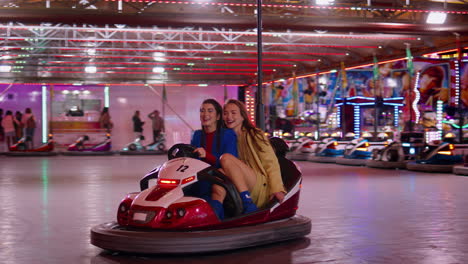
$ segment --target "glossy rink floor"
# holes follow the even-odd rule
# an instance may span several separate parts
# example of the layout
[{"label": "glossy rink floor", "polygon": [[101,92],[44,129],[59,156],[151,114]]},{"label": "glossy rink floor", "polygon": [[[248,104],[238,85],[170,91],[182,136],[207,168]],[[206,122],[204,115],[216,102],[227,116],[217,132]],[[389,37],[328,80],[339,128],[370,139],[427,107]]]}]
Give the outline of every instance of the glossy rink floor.
[{"label": "glossy rink floor", "polygon": [[430,174],[397,170],[384,170],[329,164],[298,162],[302,169],[304,176],[299,213],[312,219],[312,233],[306,238],[285,243],[213,254],[182,256],[158,256],[118,254],[106,252],[89,244],[89,231],[92,226],[115,219],[117,205],[127,192],[138,190],[138,181],[148,171],[165,160],[165,156],[59,157],[44,158],[0,157],[0,263],[10,264],[55,263],[221,263],[347,263],[468,263],[468,177],[445,174]]}]

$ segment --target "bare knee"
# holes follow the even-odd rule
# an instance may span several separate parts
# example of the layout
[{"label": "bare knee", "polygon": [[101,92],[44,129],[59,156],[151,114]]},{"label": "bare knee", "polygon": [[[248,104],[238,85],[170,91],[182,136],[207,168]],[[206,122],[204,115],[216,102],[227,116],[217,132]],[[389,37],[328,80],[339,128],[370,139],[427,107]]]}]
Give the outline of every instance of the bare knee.
[{"label": "bare knee", "polygon": [[226,153],[222,155],[221,155],[220,159],[220,163],[222,167],[223,168],[224,168],[233,164],[234,160],[237,159],[236,157],[231,154],[227,153]]}]

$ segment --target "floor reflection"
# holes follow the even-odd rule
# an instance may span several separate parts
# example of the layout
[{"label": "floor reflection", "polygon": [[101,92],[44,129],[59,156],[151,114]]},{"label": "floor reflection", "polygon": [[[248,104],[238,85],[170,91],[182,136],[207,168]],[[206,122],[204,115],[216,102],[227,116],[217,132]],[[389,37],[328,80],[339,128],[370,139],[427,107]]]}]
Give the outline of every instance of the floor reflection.
[{"label": "floor reflection", "polygon": [[219,253],[203,254],[177,255],[139,255],[119,253],[115,253],[104,251],[92,259],[91,264],[104,264],[157,263],[172,264],[189,263],[193,264],[206,263],[238,264],[239,263],[280,263],[284,264],[301,263],[294,260],[295,256],[302,251],[308,248],[311,242],[309,238],[305,238],[273,244],[251,248],[242,249]]}]

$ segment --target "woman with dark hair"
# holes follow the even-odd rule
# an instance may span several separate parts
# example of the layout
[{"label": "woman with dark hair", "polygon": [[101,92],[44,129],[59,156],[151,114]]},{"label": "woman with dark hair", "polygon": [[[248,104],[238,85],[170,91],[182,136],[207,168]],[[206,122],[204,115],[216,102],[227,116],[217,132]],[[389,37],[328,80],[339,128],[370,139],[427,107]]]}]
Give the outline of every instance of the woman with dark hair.
[{"label": "woman with dark hair", "polygon": [[[230,99],[224,106],[223,118],[227,128],[233,129],[237,136],[237,145],[239,154],[239,158],[229,154],[224,154],[220,159],[222,167],[225,173],[232,181],[235,185],[241,196],[245,213],[250,213],[266,205],[270,199],[276,198],[279,202],[283,201],[286,192],[282,180],[278,160],[274,151],[263,131],[255,127],[251,122],[245,106],[242,102]],[[221,202],[224,200],[225,196],[223,189],[216,185],[214,186],[213,198]]]},{"label": "woman with dark hair", "polygon": [[[205,99],[200,108],[200,118],[202,129],[194,132],[190,144],[196,147],[195,152],[199,154],[200,159],[220,169],[220,156],[227,153],[234,157],[238,157],[237,148],[237,143],[236,134],[230,129],[224,128],[222,118],[222,107],[215,99]],[[214,194],[212,194],[212,185],[207,182],[200,182],[199,187],[200,197],[205,199],[212,205],[220,219],[224,218],[224,210],[221,202],[211,199]]]},{"label": "woman with dark hair", "polygon": [[113,126],[109,112],[109,111],[108,107],[104,107],[102,111],[100,116],[99,121],[101,128],[107,129],[105,130],[107,131],[105,132],[110,133]]}]

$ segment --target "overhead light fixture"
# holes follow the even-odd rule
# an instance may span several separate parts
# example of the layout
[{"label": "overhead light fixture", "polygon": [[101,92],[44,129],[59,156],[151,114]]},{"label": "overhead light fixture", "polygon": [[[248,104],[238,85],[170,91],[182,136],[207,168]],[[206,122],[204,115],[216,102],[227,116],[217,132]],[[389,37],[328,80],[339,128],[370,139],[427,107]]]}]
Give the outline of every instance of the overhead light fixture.
[{"label": "overhead light fixture", "polygon": [[334,4],[334,0],[317,0],[315,1],[317,5],[332,5]]},{"label": "overhead light fixture", "polygon": [[426,23],[429,24],[444,24],[445,21],[447,17],[447,13],[437,12],[430,12],[427,17]]},{"label": "overhead light fixture", "polygon": [[162,67],[154,67],[152,71],[154,72],[152,73],[162,73],[166,70]]},{"label": "overhead light fixture", "polygon": [[96,55],[96,50],[94,49],[87,49],[87,51],[86,51],[88,55]]},{"label": "overhead light fixture", "polygon": [[6,65],[1,65],[0,68],[0,72],[10,72],[12,68],[12,66]]},{"label": "overhead light fixture", "polygon": [[165,55],[165,53],[161,52],[154,52],[153,55],[153,59],[156,61],[164,62],[168,60],[164,57]]},{"label": "overhead light fixture", "polygon": [[88,73],[95,73],[97,72],[97,68],[94,66],[89,66],[85,67],[85,72]]}]

